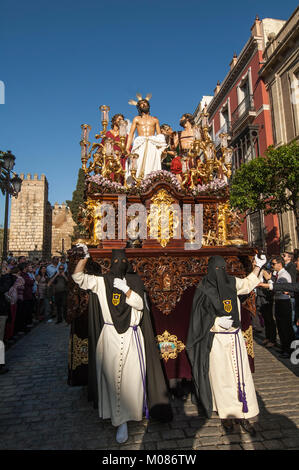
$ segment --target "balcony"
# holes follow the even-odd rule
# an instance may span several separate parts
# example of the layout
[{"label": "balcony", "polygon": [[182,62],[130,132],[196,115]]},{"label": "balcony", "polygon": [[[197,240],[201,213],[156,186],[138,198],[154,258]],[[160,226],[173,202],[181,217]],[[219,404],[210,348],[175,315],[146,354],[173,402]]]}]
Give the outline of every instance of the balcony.
[{"label": "balcony", "polygon": [[256,111],[254,106],[253,95],[247,95],[240,103],[237,107],[232,114],[231,119],[231,125],[234,136],[239,130],[247,125],[252,123],[256,116]]},{"label": "balcony", "polygon": [[215,135],[214,141],[215,143],[215,147],[218,147],[220,144],[221,143],[220,134],[225,133],[231,135],[231,123],[230,121],[226,121]]}]

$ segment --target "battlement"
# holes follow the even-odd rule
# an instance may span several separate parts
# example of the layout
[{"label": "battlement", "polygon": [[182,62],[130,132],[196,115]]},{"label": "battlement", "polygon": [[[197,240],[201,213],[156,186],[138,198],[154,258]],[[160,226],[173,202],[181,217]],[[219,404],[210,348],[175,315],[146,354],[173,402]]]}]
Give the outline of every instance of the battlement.
[{"label": "battlement", "polygon": [[46,176],[42,173],[40,177],[39,177],[37,173],[34,173],[33,178],[32,177],[31,173],[27,173],[26,177],[23,172],[22,174],[21,172],[20,176],[21,180],[26,181],[47,181],[47,180]]},{"label": "battlement", "polygon": [[21,172],[20,177],[22,180],[21,193],[20,191],[19,198],[23,199],[21,198],[29,193],[35,194],[46,193],[42,196],[37,195],[39,199],[41,197],[43,198],[48,198],[48,191],[49,185],[46,177],[43,173],[39,176],[36,172],[33,176],[30,172],[26,175]]},{"label": "battlement", "polygon": [[56,211],[70,211],[70,209],[64,201],[62,204],[60,204],[57,202],[56,201],[53,207],[53,210]]}]

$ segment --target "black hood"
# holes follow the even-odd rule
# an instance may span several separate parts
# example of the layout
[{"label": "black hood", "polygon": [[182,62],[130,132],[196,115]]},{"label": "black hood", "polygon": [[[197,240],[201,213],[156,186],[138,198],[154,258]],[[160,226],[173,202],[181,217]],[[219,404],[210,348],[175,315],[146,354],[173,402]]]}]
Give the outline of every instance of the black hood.
[{"label": "black hood", "polygon": [[226,316],[231,315],[234,321],[233,326],[236,327],[240,326],[237,298],[236,282],[234,277],[227,274],[226,269],[226,263],[223,257],[217,255],[210,258],[208,262],[208,271],[207,276],[204,277],[201,284],[205,294],[208,295],[214,306],[217,312],[217,316]]}]

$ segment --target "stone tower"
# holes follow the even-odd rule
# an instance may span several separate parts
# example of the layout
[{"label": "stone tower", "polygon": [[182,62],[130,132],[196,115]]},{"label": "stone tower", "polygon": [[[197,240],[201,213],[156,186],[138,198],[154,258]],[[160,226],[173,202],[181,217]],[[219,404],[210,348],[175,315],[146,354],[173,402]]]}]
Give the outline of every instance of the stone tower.
[{"label": "stone tower", "polygon": [[48,199],[48,183],[46,177],[42,174],[39,180],[37,173],[32,177],[28,173],[26,179],[22,173],[20,176],[23,181],[20,192],[17,199],[12,197],[11,202],[10,230],[8,251],[12,251],[15,257],[22,255],[28,256],[31,259],[35,257],[45,259],[49,259],[51,255],[52,219],[52,209]]}]

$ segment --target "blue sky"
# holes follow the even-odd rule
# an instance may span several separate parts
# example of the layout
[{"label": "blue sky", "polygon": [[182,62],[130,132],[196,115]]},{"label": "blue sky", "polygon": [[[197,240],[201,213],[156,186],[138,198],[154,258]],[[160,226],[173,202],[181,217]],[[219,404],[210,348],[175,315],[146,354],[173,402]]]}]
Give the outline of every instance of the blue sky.
[{"label": "blue sky", "polygon": [[[81,164],[79,143],[82,123],[91,124],[91,143],[100,129],[100,104],[108,104],[111,108],[110,117],[119,111],[132,120],[137,111],[127,103],[137,93],[152,93],[151,113],[159,118],[160,123],[166,122],[178,130],[180,114],[194,111],[202,96],[212,94],[218,80],[222,81],[226,75],[234,52],[239,53],[250,36],[250,29],[257,13],[261,18],[288,19],[297,6],[297,1],[285,0],[279,3],[272,0],[229,1],[173,0],[115,0],[110,2],[99,0],[52,0],[2,0],[0,24],[0,80],[5,83],[5,104],[0,105],[0,150],[10,149],[16,156],[15,172],[45,174],[49,183],[49,200],[51,204],[71,199]],[[0,193],[0,223],[3,223],[4,197]]]}]

